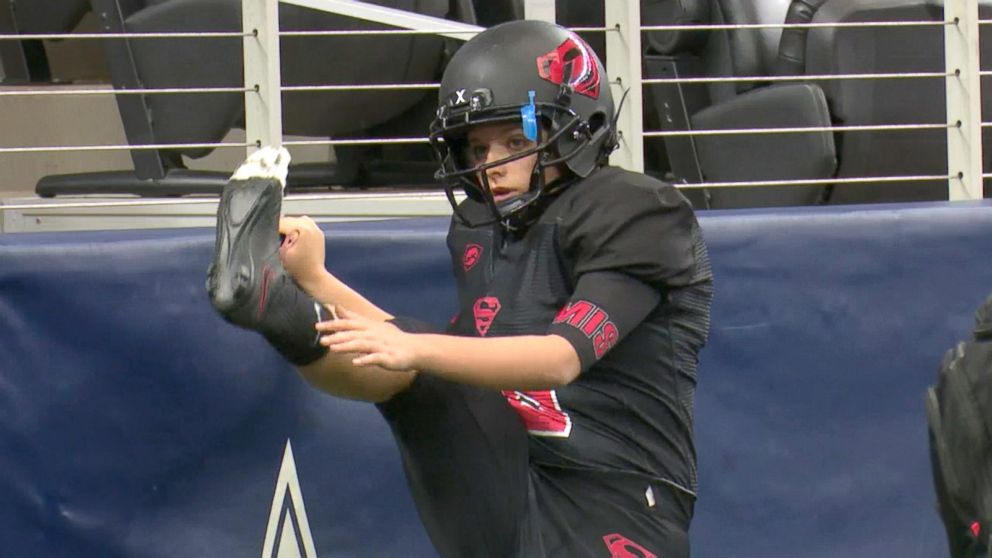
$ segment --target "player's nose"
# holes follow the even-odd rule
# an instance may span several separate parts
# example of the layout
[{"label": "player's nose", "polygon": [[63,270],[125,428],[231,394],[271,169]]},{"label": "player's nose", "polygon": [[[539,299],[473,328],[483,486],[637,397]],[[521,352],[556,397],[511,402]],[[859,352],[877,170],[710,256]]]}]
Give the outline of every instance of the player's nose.
[{"label": "player's nose", "polygon": [[[487,153],[486,165],[487,164],[493,163],[505,158],[508,154],[498,149],[491,149]],[[505,175],[505,165],[498,165],[487,169],[486,172],[490,177]]]}]

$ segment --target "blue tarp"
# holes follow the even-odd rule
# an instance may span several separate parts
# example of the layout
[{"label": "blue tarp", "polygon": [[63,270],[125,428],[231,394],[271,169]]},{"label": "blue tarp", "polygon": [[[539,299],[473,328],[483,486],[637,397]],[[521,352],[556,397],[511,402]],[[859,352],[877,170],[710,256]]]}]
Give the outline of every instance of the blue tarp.
[{"label": "blue tarp", "polygon": [[[388,428],[370,405],[331,398],[312,389],[255,334],[230,327],[213,313],[204,290],[205,270],[212,253],[212,229],[0,235],[0,556],[163,556],[236,557],[261,555],[285,445],[290,440],[314,546],[321,556],[435,556],[414,512]],[[701,217],[717,277],[712,336],[702,355],[696,413],[701,492],[692,533],[695,557],[933,557],[947,555],[930,479],[923,397],[944,351],[970,332],[974,309],[992,289],[992,204],[967,203],[710,212]],[[455,309],[442,218],[328,225],[328,265],[336,274],[391,311],[443,324]],[[294,511],[273,544],[303,544],[305,529]],[[291,512],[298,496],[280,500]]]}]

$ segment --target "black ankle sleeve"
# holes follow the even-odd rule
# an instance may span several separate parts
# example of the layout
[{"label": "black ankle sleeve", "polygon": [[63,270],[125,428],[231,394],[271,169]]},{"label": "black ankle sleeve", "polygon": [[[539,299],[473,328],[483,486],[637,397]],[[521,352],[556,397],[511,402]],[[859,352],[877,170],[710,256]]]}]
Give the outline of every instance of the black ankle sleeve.
[{"label": "black ankle sleeve", "polygon": [[316,361],[328,352],[327,348],[319,344],[319,335],[314,326],[319,321],[325,321],[331,318],[330,313],[319,303],[300,289],[288,276],[284,275],[279,279],[286,282],[280,288],[271,290],[275,298],[267,306],[264,317],[259,324],[258,330],[283,357],[296,366],[306,365]]}]

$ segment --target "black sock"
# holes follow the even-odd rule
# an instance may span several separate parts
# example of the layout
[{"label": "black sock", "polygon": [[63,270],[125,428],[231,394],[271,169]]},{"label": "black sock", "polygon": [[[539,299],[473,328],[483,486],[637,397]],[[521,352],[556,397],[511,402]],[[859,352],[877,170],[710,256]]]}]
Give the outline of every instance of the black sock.
[{"label": "black sock", "polygon": [[287,274],[281,272],[276,280],[282,283],[273,286],[269,291],[272,300],[267,301],[265,310],[256,328],[281,355],[296,366],[307,365],[321,358],[328,352],[327,348],[319,344],[319,334],[314,326],[319,321],[325,321],[332,318],[325,307],[300,289]]}]

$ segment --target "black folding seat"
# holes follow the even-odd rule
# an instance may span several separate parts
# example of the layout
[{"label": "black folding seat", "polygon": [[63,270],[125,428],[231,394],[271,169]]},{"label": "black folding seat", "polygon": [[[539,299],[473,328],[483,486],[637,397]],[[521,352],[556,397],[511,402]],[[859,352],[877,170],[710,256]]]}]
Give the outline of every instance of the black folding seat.
[{"label": "black folding seat", "polygon": [[[89,9],[88,0],[0,0],[0,34],[55,34],[71,32],[79,23]],[[27,40],[23,41],[0,41],[0,78],[4,83],[37,82],[48,81],[51,77],[45,52],[43,42],[39,40]]]},{"label": "black folding seat", "polygon": [[[648,41],[652,51],[645,59],[646,76],[757,76],[755,81],[711,84],[707,86],[653,86],[649,93],[663,114],[662,128],[703,130],[736,127],[861,126],[945,123],[945,86],[943,78],[899,79],[808,80],[788,86],[760,80],[761,76],[922,72],[944,72],[943,27],[894,26],[797,29],[747,29],[649,34]],[[766,136],[704,136],[666,139],[665,145],[673,176],[690,182],[792,179],[840,177],[845,178],[946,174],[946,132],[941,129],[788,134]],[[886,21],[944,21],[942,0],[671,0],[662,2],[669,23],[840,23]],[[822,203],[898,202],[947,199],[947,181],[910,181],[805,187],[711,189],[705,201],[712,207]],[[980,0],[980,18],[992,17],[992,1]],[[985,159],[989,158],[991,135],[983,133]],[[983,113],[988,115],[992,96],[985,94],[982,99]],[[992,40],[981,41],[983,54],[992,47]],[[982,26],[982,37],[990,31]]]},{"label": "black folding seat", "polygon": [[[771,83],[760,78],[776,74],[781,29],[691,30],[650,32],[646,35],[647,51],[644,62],[644,78],[752,77],[756,80],[727,81],[704,84],[655,84],[645,88],[645,99],[657,116],[656,124],[666,131],[812,127],[830,126],[828,103],[820,86],[809,83]],[[666,137],[663,142],[649,141],[646,145],[653,160],[667,165],[672,179],[689,183],[822,179],[832,177],[837,165],[833,136],[825,131],[796,134],[745,134]],[[657,0],[644,8],[645,25],[753,24],[785,21],[790,0]],[[698,206],[713,208],[802,205],[821,202],[828,188],[821,186],[755,186],[686,191]]]},{"label": "black folding seat", "polygon": [[[281,44],[282,82],[284,86],[437,82],[454,40],[423,34],[391,36],[282,37]],[[434,109],[436,92],[430,89],[413,90],[321,92],[283,92],[283,125],[285,134],[322,138],[423,137]],[[241,38],[107,39],[106,52],[115,88],[243,87],[243,59]],[[241,93],[120,95],[116,96],[129,145],[220,142],[232,128],[244,126],[244,99]],[[220,191],[228,172],[187,171],[182,157],[198,158],[207,155],[212,149],[182,148],[163,150],[132,150],[135,171],[44,177],[35,188],[40,195],[67,193],[132,193],[146,195],[171,195]],[[241,0],[90,0],[109,32],[137,33],[241,31]],[[389,148],[336,146],[336,164],[293,165],[290,170],[289,187],[314,185],[431,182],[433,169],[426,144]],[[281,3],[279,9],[281,30],[365,30],[386,28],[379,24]],[[436,17],[475,22],[474,10],[467,0],[378,0],[372,3]],[[390,163],[390,150],[397,154]]]},{"label": "black folding seat", "polygon": [[[797,68],[809,75],[905,72],[944,72],[944,29],[940,26],[853,28],[810,29],[804,49],[790,54]],[[849,80],[820,83],[829,100],[833,120],[842,125],[868,125],[946,123],[945,83],[943,78],[923,79]],[[858,132],[843,134],[838,140],[840,177],[919,175],[941,175],[947,173],[946,131],[939,130]],[[817,23],[881,21],[944,21],[943,0],[828,0],[809,15],[808,20]],[[936,200],[948,198],[946,181],[836,185],[830,203]],[[992,28],[980,26],[982,69],[988,69],[992,63]],[[992,116],[992,82],[983,77],[982,114]],[[984,167],[988,173],[992,144],[992,136],[983,131]],[[992,18],[992,1],[979,0],[979,18]]]}]

